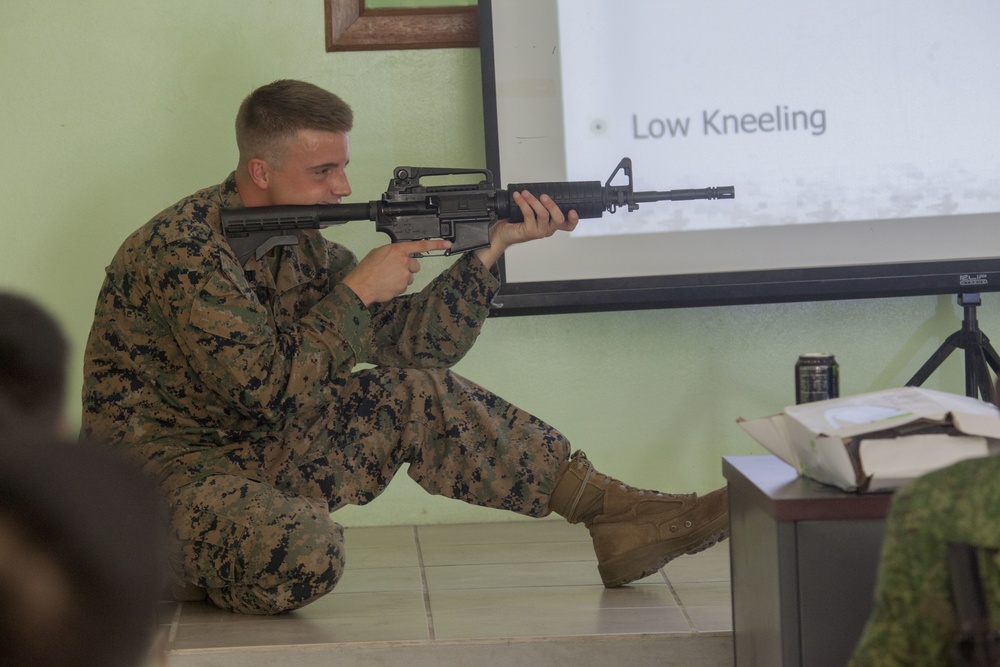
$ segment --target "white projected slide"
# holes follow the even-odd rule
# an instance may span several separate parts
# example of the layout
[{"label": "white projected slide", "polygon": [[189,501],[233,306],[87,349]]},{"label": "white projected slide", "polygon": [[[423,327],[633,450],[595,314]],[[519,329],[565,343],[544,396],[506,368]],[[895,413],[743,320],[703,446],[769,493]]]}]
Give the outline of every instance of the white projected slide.
[{"label": "white projected slide", "polygon": [[563,0],[558,4],[568,178],[583,178],[593,165],[612,163],[624,149],[641,168],[636,189],[656,189],[659,183],[699,187],[699,179],[722,174],[740,186],[735,206],[708,203],[672,205],[668,217],[648,206],[637,215],[582,227],[584,233],[646,232],[891,218],[996,211],[1000,200],[996,186],[1000,86],[985,83],[980,56],[995,49],[994,25],[968,9],[977,3],[841,1],[810,3],[763,0],[727,3],[725,12],[712,11],[711,3],[628,0],[612,5],[603,0]]},{"label": "white projected slide", "polygon": [[494,1],[493,5],[499,150],[503,182],[606,179],[623,156],[632,158],[636,191],[734,185],[737,198],[727,201],[661,202],[583,222],[571,238],[512,249],[506,259],[511,281],[537,281],[954,259],[1000,255],[1000,46],[1000,3],[984,0],[947,3],[936,0],[841,0],[821,3],[792,0],[723,1],[627,0]]}]

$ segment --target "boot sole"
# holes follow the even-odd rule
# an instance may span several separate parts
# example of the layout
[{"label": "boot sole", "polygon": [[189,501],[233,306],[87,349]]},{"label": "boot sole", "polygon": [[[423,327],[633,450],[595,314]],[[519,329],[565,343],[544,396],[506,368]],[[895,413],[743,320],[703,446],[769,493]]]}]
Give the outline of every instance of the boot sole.
[{"label": "boot sole", "polygon": [[[646,546],[599,564],[598,569],[605,587],[610,588],[618,587],[651,575],[679,556],[698,553],[729,537],[728,514],[723,514],[707,526],[708,535],[703,532]],[[664,549],[670,549],[664,556]]]}]

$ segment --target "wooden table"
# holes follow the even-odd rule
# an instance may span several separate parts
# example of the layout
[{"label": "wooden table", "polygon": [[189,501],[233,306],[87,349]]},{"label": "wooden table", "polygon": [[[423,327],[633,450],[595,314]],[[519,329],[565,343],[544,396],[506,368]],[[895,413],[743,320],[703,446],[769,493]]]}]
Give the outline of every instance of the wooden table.
[{"label": "wooden table", "polygon": [[829,665],[844,666],[869,615],[886,515],[892,494],[851,494],[798,475],[794,469],[775,456],[724,456],[723,473],[729,488],[731,538],[730,542],[735,666],[739,667],[817,667]]}]

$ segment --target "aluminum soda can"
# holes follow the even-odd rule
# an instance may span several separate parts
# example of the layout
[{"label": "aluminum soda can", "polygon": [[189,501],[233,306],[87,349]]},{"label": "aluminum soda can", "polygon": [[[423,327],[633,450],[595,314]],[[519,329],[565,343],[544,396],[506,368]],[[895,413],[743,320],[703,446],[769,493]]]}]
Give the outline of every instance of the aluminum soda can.
[{"label": "aluminum soda can", "polygon": [[825,353],[809,353],[800,355],[795,367],[796,404],[825,400],[839,397],[839,368],[833,354]]}]

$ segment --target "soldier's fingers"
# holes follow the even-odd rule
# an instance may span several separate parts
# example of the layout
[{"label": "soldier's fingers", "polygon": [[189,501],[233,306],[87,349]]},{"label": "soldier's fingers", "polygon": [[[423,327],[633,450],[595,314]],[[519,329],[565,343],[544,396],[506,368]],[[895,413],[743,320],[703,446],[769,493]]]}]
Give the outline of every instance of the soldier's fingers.
[{"label": "soldier's fingers", "polygon": [[557,203],[549,196],[543,194],[540,199],[540,203],[548,213],[549,221],[553,224],[558,226],[563,224],[565,217]]},{"label": "soldier's fingers", "polygon": [[560,228],[565,231],[573,231],[577,226],[579,222],[579,216],[575,210],[570,210],[568,214],[566,219]]},{"label": "soldier's fingers", "polygon": [[525,200],[534,213],[534,216],[540,227],[544,228],[550,224],[551,218],[551,211],[548,205],[543,202],[548,199],[558,212],[558,208],[547,195],[542,195],[540,199],[533,196],[530,192],[525,191]]},{"label": "soldier's fingers", "polygon": [[514,198],[522,214],[525,223],[531,224],[536,222],[540,212],[547,216],[547,212],[535,196],[526,190],[514,193]]}]

